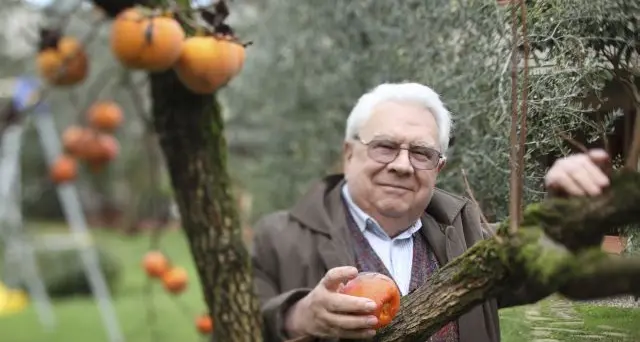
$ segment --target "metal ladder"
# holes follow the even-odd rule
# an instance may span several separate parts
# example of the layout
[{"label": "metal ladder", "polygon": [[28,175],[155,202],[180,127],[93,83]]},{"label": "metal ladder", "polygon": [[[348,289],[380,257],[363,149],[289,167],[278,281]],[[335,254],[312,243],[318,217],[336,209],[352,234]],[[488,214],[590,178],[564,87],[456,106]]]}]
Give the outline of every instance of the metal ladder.
[{"label": "metal ladder", "polygon": [[[90,235],[77,191],[73,182],[57,185],[56,189],[65,217],[70,229],[68,237],[72,244],[72,248],[77,249],[80,258],[94,297],[96,301],[110,342],[125,342],[120,327],[107,284],[100,266],[99,259]],[[32,121],[37,131],[47,164],[50,168],[62,152],[61,145],[52,115],[44,103],[40,103],[31,110],[27,117],[23,115],[22,121]],[[18,81],[14,98],[17,109],[22,112],[25,108],[32,107],[39,99],[37,92],[38,86],[36,81],[23,78]],[[14,162],[12,167],[7,169],[18,175],[21,139],[24,128],[18,125],[14,125],[6,129],[3,140],[12,139],[5,147],[14,149],[8,154]],[[49,300],[41,280],[37,286],[39,278],[36,273],[29,282],[34,283],[34,290],[30,290],[31,295],[38,299],[41,305],[39,310],[43,323],[53,325],[53,316]],[[0,183],[5,183],[19,187],[19,181],[1,176]],[[20,212],[19,202],[13,202],[17,208],[13,212]],[[16,230],[23,230],[21,221]],[[0,210],[5,210],[10,207],[3,205]],[[11,135],[9,130],[20,133]],[[31,247],[23,250],[32,250]],[[32,260],[33,265],[37,264]]]}]

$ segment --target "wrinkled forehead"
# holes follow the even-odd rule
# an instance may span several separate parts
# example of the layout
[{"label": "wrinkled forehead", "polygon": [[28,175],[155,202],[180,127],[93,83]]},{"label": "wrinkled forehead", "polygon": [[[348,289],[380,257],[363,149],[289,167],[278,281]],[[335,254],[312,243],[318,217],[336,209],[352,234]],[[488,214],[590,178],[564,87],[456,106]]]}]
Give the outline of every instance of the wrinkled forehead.
[{"label": "wrinkled forehead", "polygon": [[438,136],[438,127],[435,118],[429,109],[421,105],[410,102],[402,102],[386,101],[375,106],[371,116],[362,126],[360,130],[360,137],[365,140],[382,139],[387,139],[395,142],[432,147],[439,147]]}]

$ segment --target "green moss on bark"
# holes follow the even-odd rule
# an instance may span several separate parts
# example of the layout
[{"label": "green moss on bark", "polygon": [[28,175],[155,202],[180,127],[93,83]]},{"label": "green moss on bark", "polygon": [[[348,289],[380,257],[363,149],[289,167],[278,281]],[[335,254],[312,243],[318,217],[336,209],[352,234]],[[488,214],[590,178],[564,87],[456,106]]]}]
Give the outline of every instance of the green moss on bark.
[{"label": "green moss on bark", "polygon": [[[525,209],[523,224],[542,227],[549,237],[561,243],[571,251],[577,251],[597,246],[601,243],[603,232],[609,228],[623,225],[627,222],[637,222],[640,218],[637,201],[640,197],[640,178],[636,172],[625,170],[618,170],[612,176],[612,182],[610,187],[603,195],[596,197],[570,198],[555,198],[539,203],[530,205]],[[615,211],[616,215],[612,215]]]}]

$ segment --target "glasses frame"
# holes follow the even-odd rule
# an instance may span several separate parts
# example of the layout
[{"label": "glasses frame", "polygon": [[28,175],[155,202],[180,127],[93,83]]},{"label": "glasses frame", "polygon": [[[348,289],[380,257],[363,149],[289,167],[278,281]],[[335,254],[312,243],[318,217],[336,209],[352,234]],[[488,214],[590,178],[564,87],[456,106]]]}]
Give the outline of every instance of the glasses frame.
[{"label": "glasses frame", "polygon": [[367,147],[367,155],[373,160],[382,164],[388,165],[397,159],[399,155],[401,150],[407,150],[409,157],[410,163],[414,169],[419,170],[432,170],[436,168],[440,165],[441,161],[447,159],[441,152],[431,147],[423,146],[425,148],[435,152],[438,156],[438,158],[434,165],[429,167],[424,168],[416,167],[413,155],[411,150],[412,146],[406,147],[402,147],[400,144],[395,150],[395,155],[392,159],[387,162],[381,161],[377,159],[372,156],[372,150],[371,143],[377,140],[373,139],[367,142],[362,139],[358,134],[353,138],[357,141]]}]

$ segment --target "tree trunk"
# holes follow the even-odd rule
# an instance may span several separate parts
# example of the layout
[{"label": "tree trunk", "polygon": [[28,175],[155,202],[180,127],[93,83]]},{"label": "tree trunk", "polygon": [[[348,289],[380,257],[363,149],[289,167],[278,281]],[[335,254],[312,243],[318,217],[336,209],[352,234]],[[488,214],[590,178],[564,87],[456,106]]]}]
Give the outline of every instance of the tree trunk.
[{"label": "tree trunk", "polygon": [[243,242],[239,218],[231,190],[230,178],[226,170],[227,152],[221,109],[214,95],[196,95],[187,90],[177,78],[172,70],[162,73],[150,74],[153,120],[166,161],[182,221],[182,226],[187,236],[201,282],[205,299],[214,323],[213,341],[236,342],[261,341],[261,323],[258,300],[254,297],[250,258]]}]

